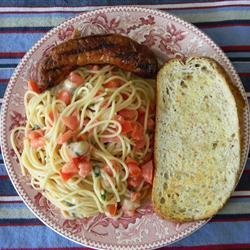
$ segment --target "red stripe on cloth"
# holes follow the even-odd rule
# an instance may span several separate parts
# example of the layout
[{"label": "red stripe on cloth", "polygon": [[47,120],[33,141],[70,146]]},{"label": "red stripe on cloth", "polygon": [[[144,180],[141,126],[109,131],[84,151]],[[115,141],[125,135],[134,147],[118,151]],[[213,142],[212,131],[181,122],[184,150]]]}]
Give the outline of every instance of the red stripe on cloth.
[{"label": "red stripe on cloth", "polygon": [[[162,7],[156,8],[163,11],[172,10],[187,10],[206,9],[216,9],[221,8],[240,7],[250,7],[250,4],[227,4],[229,5],[211,6],[206,6],[188,7],[173,7],[167,8],[169,7],[161,8]],[[0,11],[0,14],[45,14],[68,13],[74,13],[76,14],[81,13],[88,12],[88,10],[81,10],[83,11],[75,10],[64,10],[46,11],[34,11],[30,10],[32,11]],[[106,7],[101,5],[99,6],[87,6],[90,7],[97,7],[95,8]]]},{"label": "red stripe on cloth", "polygon": [[9,179],[9,176],[7,175],[0,175],[0,180],[7,179]]},{"label": "red stripe on cloth", "polygon": [[36,29],[32,30],[22,30],[15,29],[11,30],[3,30],[1,31],[0,29],[0,34],[24,34],[24,35],[27,34],[40,33],[42,34],[47,33],[48,30],[41,30],[37,29],[36,31]]},{"label": "red stripe on cloth", "polygon": [[231,200],[233,198],[239,199],[237,198],[250,198],[250,195],[244,195],[240,196],[239,194],[239,196],[235,195],[236,196],[231,196]]},{"label": "red stripe on cloth", "polygon": [[7,84],[9,81],[9,79],[0,79],[0,84]]},{"label": "red stripe on cloth", "polygon": [[245,77],[250,77],[250,73],[244,73],[246,72],[242,73],[237,73],[240,75],[238,76]]},{"label": "red stripe on cloth", "polygon": [[162,248],[162,250],[164,249],[179,250],[220,250],[243,249],[249,250],[250,248],[250,244],[220,244],[222,245],[218,245],[202,246],[193,246],[187,247],[189,246],[174,247],[170,247]]},{"label": "red stripe on cloth", "polygon": [[13,223],[0,224],[0,227],[5,227],[9,226],[13,227],[18,226],[22,227],[23,226],[45,226],[42,222],[38,221],[39,222],[31,222],[23,223],[19,223],[11,222]]},{"label": "red stripe on cloth", "polygon": [[24,56],[25,54],[25,52],[0,52],[0,57],[1,59],[6,58],[20,58]]},{"label": "red stripe on cloth", "polygon": [[241,218],[241,217],[237,218],[213,218],[207,223],[220,222],[236,222],[243,221],[245,222],[250,221],[250,218],[244,217]]},{"label": "red stripe on cloth", "polygon": [[224,52],[245,52],[250,51],[250,46],[248,45],[241,45],[239,46],[221,46],[221,48],[222,48]]},{"label": "red stripe on cloth", "polygon": [[21,200],[15,200],[11,201],[0,201],[0,204],[9,204],[7,203],[12,204],[19,203],[23,203],[23,201]]},{"label": "red stripe on cloth", "polygon": [[250,4],[245,4],[247,5],[241,4],[228,4],[230,5],[214,6],[206,6],[190,7],[183,7],[167,8],[158,8],[161,10],[188,10],[205,9],[214,9],[228,7],[249,7],[250,5]]},{"label": "red stripe on cloth", "polygon": [[[232,23],[213,23],[201,24],[200,26],[198,22],[197,24],[193,23],[200,28],[219,28],[228,27],[243,26],[250,26],[250,24],[248,23],[234,23],[236,24]],[[8,31],[7,33],[9,33]]]}]

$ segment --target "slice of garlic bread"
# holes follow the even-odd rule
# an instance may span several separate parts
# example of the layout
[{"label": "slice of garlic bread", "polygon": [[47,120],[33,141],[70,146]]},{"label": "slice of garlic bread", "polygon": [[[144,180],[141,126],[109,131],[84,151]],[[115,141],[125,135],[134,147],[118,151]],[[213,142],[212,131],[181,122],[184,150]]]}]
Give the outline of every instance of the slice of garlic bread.
[{"label": "slice of garlic bread", "polygon": [[183,62],[177,59],[173,59],[166,63],[159,72],[157,78],[157,101],[155,147],[155,174],[152,195],[153,206],[155,210],[161,217],[183,222],[209,218],[213,215],[223,206],[235,187],[240,168],[240,129],[236,101],[230,87],[229,79],[222,67],[214,60],[207,58],[198,58],[194,57]]}]

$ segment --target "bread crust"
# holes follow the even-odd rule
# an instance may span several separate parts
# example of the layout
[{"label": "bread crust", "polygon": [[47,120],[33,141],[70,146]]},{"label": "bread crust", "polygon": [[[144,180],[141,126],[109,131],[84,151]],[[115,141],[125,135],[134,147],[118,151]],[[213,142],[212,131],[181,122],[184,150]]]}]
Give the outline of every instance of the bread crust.
[{"label": "bread crust", "polygon": [[[238,88],[234,86],[230,78],[225,70],[218,62],[213,59],[206,57],[193,57],[181,62],[179,59],[171,59],[162,67],[158,73],[157,78],[156,102],[157,107],[161,105],[159,96],[160,90],[163,87],[158,83],[160,82],[161,72],[167,64],[173,63],[175,61],[179,63],[185,64],[197,59],[205,60],[211,64],[215,66],[216,71],[224,78],[235,100],[237,109],[238,119],[238,123],[240,142],[240,149],[242,149],[244,140],[243,133],[243,129],[244,111],[246,104],[244,98]],[[164,219],[181,223],[194,221],[208,219],[214,215],[223,207],[230,197],[230,195],[227,198],[224,203],[223,203],[214,210],[209,211],[202,216],[193,218],[181,217],[176,216],[174,217],[167,214],[162,213],[159,205],[155,199],[157,195],[154,188],[157,184],[156,183],[156,178],[154,178],[153,183],[152,200],[153,208],[157,215]],[[235,184],[233,188],[230,193],[232,194],[239,180],[244,168],[244,167],[241,163],[235,176]],[[155,145],[156,145],[158,136],[158,128],[159,124],[156,123]],[[154,152],[154,164],[156,169],[155,172],[157,171],[157,158]],[[159,117],[159,108],[156,108],[156,118]],[[240,158],[240,162],[244,161],[244,159]]]}]

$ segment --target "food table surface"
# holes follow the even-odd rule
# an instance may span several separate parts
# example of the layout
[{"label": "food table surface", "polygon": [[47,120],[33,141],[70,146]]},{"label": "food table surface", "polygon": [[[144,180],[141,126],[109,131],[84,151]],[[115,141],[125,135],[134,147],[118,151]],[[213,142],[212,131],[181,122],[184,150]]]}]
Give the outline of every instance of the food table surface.
[{"label": "food table surface", "polygon": [[[65,0],[47,1],[1,0],[0,5],[0,105],[1,105],[8,82],[17,65],[27,50],[48,31],[65,20],[83,12],[106,6],[113,6],[118,4],[127,5],[136,4],[142,6],[159,9],[175,15],[197,26],[217,43],[227,55],[235,67],[241,79],[246,90],[250,94],[250,1],[185,1],[181,0],[159,1],[138,1],[124,0],[120,1],[110,0],[105,1],[97,0],[79,0],[73,1]],[[5,169],[2,156],[0,153],[0,249],[77,249],[83,247],[59,235],[47,227],[33,215],[20,198],[13,187]],[[225,207],[205,226],[190,236],[172,245],[165,247],[165,249],[250,249],[250,161],[248,161],[241,179],[233,195]]]}]

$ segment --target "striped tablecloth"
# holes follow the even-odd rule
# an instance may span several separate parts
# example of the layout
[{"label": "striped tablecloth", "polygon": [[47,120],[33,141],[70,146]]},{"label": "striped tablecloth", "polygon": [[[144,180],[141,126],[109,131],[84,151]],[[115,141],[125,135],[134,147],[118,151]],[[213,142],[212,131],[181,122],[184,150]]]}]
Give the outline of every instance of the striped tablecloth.
[{"label": "striped tablecloth", "polygon": [[[123,4],[124,5],[135,4],[163,10],[180,17],[198,27],[211,37],[226,53],[232,62],[240,76],[246,90],[250,93],[250,1],[243,0],[239,1],[201,1],[203,2],[177,0],[163,1],[157,0],[153,1],[125,0],[116,1],[112,0],[77,0],[73,1],[67,0],[42,1],[20,0],[0,0],[0,98],[3,98],[9,79],[18,63],[27,50],[49,30],[63,21],[82,12],[109,5]],[[72,249],[81,248],[81,246],[62,237],[41,223],[28,209],[17,195],[7,175],[1,154],[0,154],[0,249],[36,249],[40,248],[53,249]],[[224,209],[217,215],[204,227],[189,237],[163,249],[250,249],[250,160],[249,160],[237,189]]]}]

